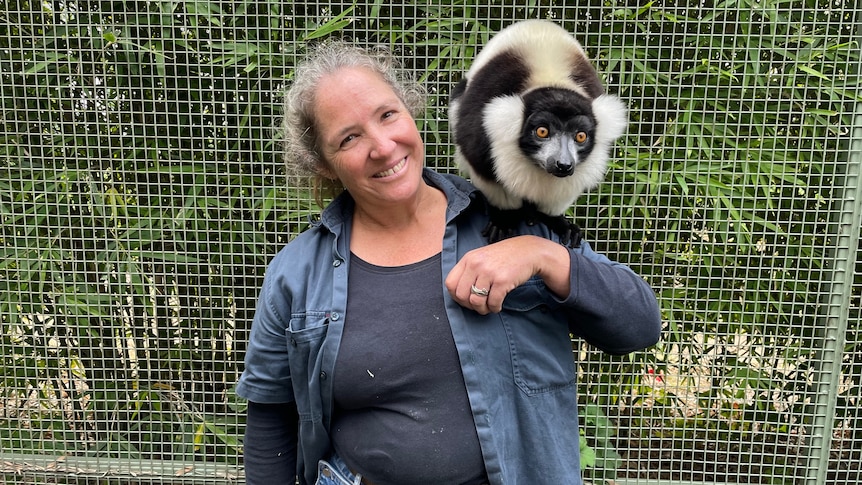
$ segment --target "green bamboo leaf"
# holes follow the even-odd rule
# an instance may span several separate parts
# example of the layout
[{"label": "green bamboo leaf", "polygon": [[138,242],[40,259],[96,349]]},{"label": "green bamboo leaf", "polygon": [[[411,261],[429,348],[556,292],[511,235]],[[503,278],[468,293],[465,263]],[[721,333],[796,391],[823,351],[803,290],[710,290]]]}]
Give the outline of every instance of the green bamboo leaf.
[{"label": "green bamboo leaf", "polygon": [[319,38],[325,37],[333,33],[341,30],[352,23],[353,19],[345,19],[345,17],[351,13],[355,9],[355,4],[319,28],[308,34],[303,37],[303,41],[306,42]]},{"label": "green bamboo leaf", "polygon": [[808,74],[819,78],[828,81],[829,77],[816,70],[812,68],[807,66],[800,65],[796,67],[802,71]]},{"label": "green bamboo leaf", "polygon": [[176,252],[164,251],[139,251],[135,254],[139,254],[142,258],[158,260],[167,262],[184,263],[191,263],[195,264],[203,261],[199,258],[188,255],[184,255]]},{"label": "green bamboo leaf", "polygon": [[241,443],[235,433],[230,433],[223,427],[215,424],[209,421],[205,421],[204,426],[221,442],[233,448],[237,448],[241,447]]},{"label": "green bamboo leaf", "polygon": [[274,188],[270,188],[263,196],[263,203],[260,208],[258,215],[258,221],[262,222],[266,220],[272,211],[277,199],[277,190]]},{"label": "green bamboo leaf", "polygon": [[839,115],[841,113],[835,110],[823,109],[814,108],[806,109],[806,113],[824,116],[831,117]]},{"label": "green bamboo leaf", "polygon": [[202,0],[192,0],[184,2],[184,6],[187,13],[193,16],[200,16],[206,19],[211,24],[219,27],[223,25],[220,17],[224,15],[224,13],[218,4],[213,2]]},{"label": "green bamboo leaf", "polygon": [[85,315],[103,318],[109,318],[111,315],[109,311],[104,311],[105,308],[110,308],[110,298],[92,294],[80,294],[78,297],[68,293],[61,293],[55,297],[59,305],[73,315]]},{"label": "green bamboo leaf", "polygon": [[55,64],[59,61],[68,58],[68,54],[56,52],[46,53],[44,60],[34,63],[33,66],[25,70],[23,74],[34,74],[42,72],[46,70],[50,66]]}]

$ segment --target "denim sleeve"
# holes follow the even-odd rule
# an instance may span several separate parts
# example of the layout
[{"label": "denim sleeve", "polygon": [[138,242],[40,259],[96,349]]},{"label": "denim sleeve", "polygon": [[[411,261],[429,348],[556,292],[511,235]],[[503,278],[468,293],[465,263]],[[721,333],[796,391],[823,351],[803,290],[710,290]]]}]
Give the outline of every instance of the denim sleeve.
[{"label": "denim sleeve", "polygon": [[291,383],[286,332],[290,313],[290,304],[284,291],[280,289],[278,272],[266,276],[259,296],[245,358],[245,366],[236,389],[238,395],[251,401],[262,403],[283,403],[295,401]]},{"label": "denim sleeve", "polygon": [[585,241],[579,249],[571,250],[571,293],[563,303],[568,312],[571,332],[607,353],[621,355],[652,346],[659,340],[661,331],[661,316],[654,291],[644,280],[628,267],[593,251]]}]

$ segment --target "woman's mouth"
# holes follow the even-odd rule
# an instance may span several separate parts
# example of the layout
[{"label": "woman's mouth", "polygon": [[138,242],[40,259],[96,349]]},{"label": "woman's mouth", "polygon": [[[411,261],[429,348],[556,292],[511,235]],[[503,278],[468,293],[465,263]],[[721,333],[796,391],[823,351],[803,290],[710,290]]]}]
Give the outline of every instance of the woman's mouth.
[{"label": "woman's mouth", "polygon": [[401,171],[405,167],[407,162],[407,157],[401,160],[398,164],[390,169],[377,173],[372,177],[376,178],[381,178],[390,176],[395,174]]}]

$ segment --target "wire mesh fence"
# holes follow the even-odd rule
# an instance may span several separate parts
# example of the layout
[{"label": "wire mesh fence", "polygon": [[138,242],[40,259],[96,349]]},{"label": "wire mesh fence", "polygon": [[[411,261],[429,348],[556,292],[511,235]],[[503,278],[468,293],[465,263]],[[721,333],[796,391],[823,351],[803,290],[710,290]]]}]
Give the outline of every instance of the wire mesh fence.
[{"label": "wire mesh fence", "polygon": [[666,328],[659,346],[628,357],[609,357],[574,340],[573,353],[580,367],[580,407],[587,446],[584,475],[594,483],[642,484],[681,483],[862,484],[862,334],[862,257],[860,251],[862,136],[862,8],[853,0],[668,1],[590,0],[579,2],[477,2],[77,1],[0,0],[0,218],[0,326],[0,471],[6,483],[241,483],[244,404],[233,393],[265,264],[318,210],[310,193],[284,176],[277,138],[280,93],[290,81],[292,65],[308,44],[331,35],[390,46],[430,89],[429,109],[419,121],[426,142],[428,166],[454,172],[446,109],[448,94],[490,35],[520,18],[550,18],[575,34],[594,60],[608,88],[627,102],[631,122],[603,186],[579,200],[569,212],[597,250],[636,269],[657,291]]}]

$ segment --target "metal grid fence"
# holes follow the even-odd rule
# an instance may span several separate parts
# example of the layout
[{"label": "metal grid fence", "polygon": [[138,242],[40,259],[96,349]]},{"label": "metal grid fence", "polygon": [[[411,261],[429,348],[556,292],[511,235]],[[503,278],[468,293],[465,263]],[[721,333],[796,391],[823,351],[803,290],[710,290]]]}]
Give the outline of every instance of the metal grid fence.
[{"label": "metal grid fence", "polygon": [[430,88],[429,110],[421,122],[432,167],[453,171],[445,105],[449,91],[489,35],[519,18],[549,18],[577,33],[612,91],[629,103],[631,123],[605,183],[570,211],[598,250],[632,266],[657,289],[665,323],[664,341],[655,348],[629,357],[613,358],[573,342],[581,373],[581,410],[587,443],[585,476],[595,483],[611,480],[618,484],[695,483],[862,484],[862,301],[862,258],[858,244],[862,214],[862,88],[860,84],[862,9],[855,0],[599,0],[543,2],[464,1],[370,2],[0,0],[0,326],[0,474],[6,483],[240,483],[243,403],[233,395],[258,289],[268,258],[303,227],[306,217],[317,210],[309,194],[284,177],[276,140],[280,91],[290,78],[290,68],[307,43],[331,35],[391,45]]}]

